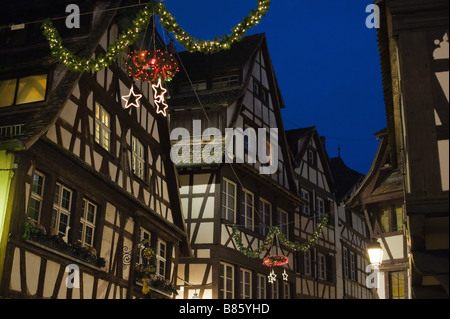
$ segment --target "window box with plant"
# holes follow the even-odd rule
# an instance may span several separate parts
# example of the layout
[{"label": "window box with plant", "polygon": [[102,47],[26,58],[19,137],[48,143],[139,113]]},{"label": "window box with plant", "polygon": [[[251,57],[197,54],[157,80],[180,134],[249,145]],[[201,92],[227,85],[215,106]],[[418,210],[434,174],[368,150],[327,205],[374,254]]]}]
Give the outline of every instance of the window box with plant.
[{"label": "window box with plant", "polygon": [[136,264],[135,269],[135,278],[137,282],[142,283],[142,294],[148,294],[152,288],[152,290],[156,290],[166,295],[171,296],[173,294],[178,295],[177,291],[171,282],[167,280],[161,276],[156,274],[157,270],[156,263],[157,258],[155,252],[149,245],[148,240],[144,240],[139,246],[139,252],[142,258],[142,263]]},{"label": "window box with plant", "polygon": [[97,256],[97,252],[94,247],[84,246],[82,243],[78,241],[72,244],[65,242],[61,234],[47,233],[46,229],[41,225],[30,219],[25,222],[24,229],[23,239],[29,241],[33,241],[55,250],[91,264],[99,268],[105,267],[105,259]]}]

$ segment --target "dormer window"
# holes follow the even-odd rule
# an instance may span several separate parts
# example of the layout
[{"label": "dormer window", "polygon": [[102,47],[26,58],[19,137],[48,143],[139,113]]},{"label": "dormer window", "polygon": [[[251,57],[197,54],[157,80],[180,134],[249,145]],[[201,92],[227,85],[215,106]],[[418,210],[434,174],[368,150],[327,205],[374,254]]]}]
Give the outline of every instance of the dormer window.
[{"label": "dormer window", "polygon": [[217,89],[221,88],[230,87],[239,84],[239,76],[237,75],[232,75],[228,76],[215,78],[212,79],[212,89]]},{"label": "dormer window", "polygon": [[198,81],[192,82],[192,84],[189,82],[180,83],[178,86],[178,94],[185,93],[196,91],[202,91],[207,89],[207,84],[206,80],[202,81]]},{"label": "dormer window", "polygon": [[35,102],[44,101],[46,97],[47,79],[47,74],[43,74],[41,75],[34,75],[18,78],[4,80],[0,81],[0,107],[4,107],[31,103]]}]

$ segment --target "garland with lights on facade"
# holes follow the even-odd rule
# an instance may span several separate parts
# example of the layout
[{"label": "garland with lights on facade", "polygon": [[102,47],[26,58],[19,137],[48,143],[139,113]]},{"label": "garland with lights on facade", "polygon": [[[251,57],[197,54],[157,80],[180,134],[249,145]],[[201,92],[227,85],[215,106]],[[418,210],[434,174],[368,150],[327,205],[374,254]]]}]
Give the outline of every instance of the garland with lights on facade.
[{"label": "garland with lights on facade", "polygon": [[270,227],[268,234],[264,240],[262,246],[254,250],[249,248],[244,247],[241,237],[239,233],[236,225],[233,225],[232,232],[232,236],[234,239],[238,248],[242,253],[248,257],[253,258],[259,258],[262,251],[267,250],[270,246],[275,236],[277,236],[281,244],[291,251],[305,251],[313,247],[320,236],[323,229],[328,223],[328,216],[326,213],[322,218],[318,226],[317,226],[309,240],[305,242],[300,244],[289,241],[279,228],[274,226]]},{"label": "garland with lights on facade", "polygon": [[149,3],[145,8],[138,12],[129,29],[121,34],[115,42],[108,47],[105,54],[93,59],[80,58],[71,53],[68,49],[63,46],[61,37],[49,18],[44,21],[41,26],[44,35],[49,43],[52,56],[69,68],[72,71],[77,71],[81,72],[86,71],[93,71],[97,72],[106,67],[109,67],[113,61],[117,59],[127,48],[135,42],[140,32],[145,29],[152,15],[152,5]]},{"label": "garland with lights on facade", "polygon": [[267,14],[270,6],[271,0],[258,0],[258,6],[256,10],[252,10],[248,16],[244,17],[242,21],[232,28],[232,32],[233,33],[218,37],[211,41],[193,38],[177,24],[176,20],[166,8],[164,4],[160,2],[156,3],[155,13],[159,15],[162,26],[170,33],[174,33],[175,40],[181,44],[187,51],[191,52],[214,53],[226,49],[230,49],[232,43],[242,40],[248,29],[249,29],[255,26],[260,22],[261,18]]},{"label": "garland with lights on facade", "polygon": [[63,46],[61,37],[49,18],[44,21],[41,26],[44,35],[48,41],[52,56],[65,65],[72,71],[92,71],[97,72],[106,67],[109,67],[114,60],[131,45],[135,42],[139,34],[147,25],[153,13],[159,15],[161,24],[168,32],[173,33],[175,38],[187,51],[191,52],[214,53],[226,49],[230,49],[232,43],[242,40],[248,29],[252,28],[258,24],[263,16],[268,12],[271,0],[258,0],[258,6],[256,10],[252,10],[248,16],[244,17],[242,21],[232,28],[233,33],[218,37],[212,41],[193,38],[177,24],[176,20],[166,8],[164,4],[155,0],[151,0],[144,9],[138,12],[129,29],[121,34],[113,44],[107,48],[106,53],[94,59],[81,58],[76,56]]}]

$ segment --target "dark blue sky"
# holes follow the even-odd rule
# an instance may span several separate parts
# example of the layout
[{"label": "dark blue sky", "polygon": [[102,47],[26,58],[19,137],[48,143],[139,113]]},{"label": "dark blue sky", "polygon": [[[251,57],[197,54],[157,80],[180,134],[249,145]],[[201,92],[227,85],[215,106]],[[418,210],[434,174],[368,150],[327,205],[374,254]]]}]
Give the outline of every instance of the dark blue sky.
[{"label": "dark blue sky", "polygon": [[[246,34],[265,33],[276,75],[286,107],[282,112],[285,129],[315,126],[320,134],[326,138],[326,147],[330,157],[336,157],[340,146],[342,159],[351,168],[365,174],[369,170],[378,146],[374,133],[384,128],[386,124],[381,78],[381,74],[375,29],[368,29],[365,24],[366,16],[365,8],[373,0],[329,0],[315,1],[293,0],[272,0],[269,12],[258,25]],[[181,26],[193,37],[211,40],[216,36],[225,35],[253,9],[257,7],[257,0],[164,0],[165,5]]]}]

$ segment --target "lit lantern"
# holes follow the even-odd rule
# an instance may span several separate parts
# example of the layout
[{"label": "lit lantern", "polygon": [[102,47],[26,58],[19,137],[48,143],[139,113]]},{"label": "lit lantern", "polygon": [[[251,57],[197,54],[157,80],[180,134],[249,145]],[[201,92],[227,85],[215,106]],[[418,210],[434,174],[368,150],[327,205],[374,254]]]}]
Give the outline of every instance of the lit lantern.
[{"label": "lit lantern", "polygon": [[380,265],[382,262],[383,254],[383,250],[381,246],[378,242],[379,241],[372,241],[369,245],[367,249],[369,255],[369,259],[370,263],[376,265]]}]

